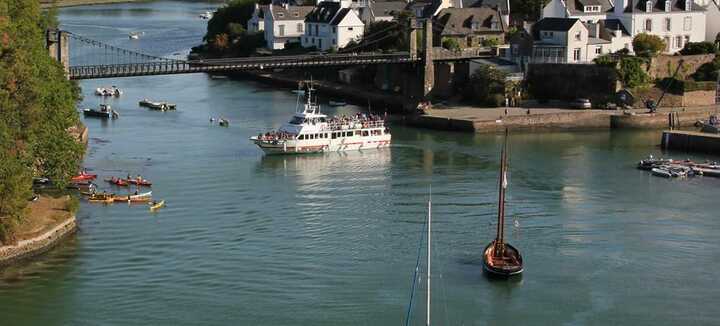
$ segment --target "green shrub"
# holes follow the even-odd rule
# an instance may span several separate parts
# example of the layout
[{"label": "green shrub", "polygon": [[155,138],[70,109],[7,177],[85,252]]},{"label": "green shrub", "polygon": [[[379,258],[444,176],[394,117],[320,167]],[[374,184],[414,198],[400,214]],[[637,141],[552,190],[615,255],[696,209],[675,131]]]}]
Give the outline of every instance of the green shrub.
[{"label": "green shrub", "polygon": [[460,45],[458,41],[456,39],[452,38],[443,38],[442,41],[442,47],[449,50],[455,51],[460,50]]},{"label": "green shrub", "polygon": [[715,43],[709,42],[691,42],[686,44],[679,54],[686,55],[715,54],[718,49]]},{"label": "green shrub", "polygon": [[644,85],[650,82],[650,77],[645,71],[642,66],[645,62],[642,58],[632,57],[626,57],[621,59],[617,71],[620,78],[625,87],[633,88],[639,86]]},{"label": "green shrub", "polygon": [[500,43],[500,41],[496,38],[490,38],[486,39],[483,39],[481,43],[482,46],[489,47],[494,47],[499,45]]},{"label": "green shrub", "polygon": [[716,56],[716,58],[712,62],[706,63],[702,65],[698,68],[696,72],[691,75],[692,78],[697,81],[718,81],[718,72],[720,69],[720,56]]},{"label": "green shrub", "polygon": [[656,56],[665,49],[666,45],[664,41],[660,37],[644,33],[640,33],[633,40],[633,47],[636,54],[640,56],[648,57],[652,57]]}]

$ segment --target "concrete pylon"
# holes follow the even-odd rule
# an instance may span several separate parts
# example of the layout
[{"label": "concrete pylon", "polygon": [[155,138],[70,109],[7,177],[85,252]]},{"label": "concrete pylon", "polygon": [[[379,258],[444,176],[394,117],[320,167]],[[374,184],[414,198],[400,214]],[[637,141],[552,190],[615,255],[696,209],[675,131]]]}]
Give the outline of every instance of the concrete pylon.
[{"label": "concrete pylon", "polygon": [[417,58],[417,20],[414,16],[409,19],[409,49],[410,57],[413,59]]},{"label": "concrete pylon", "polygon": [[49,29],[46,33],[46,45],[49,54],[52,58],[61,63],[67,76],[69,76],[69,35],[67,32],[55,29]]},{"label": "concrete pylon", "polygon": [[433,39],[432,20],[428,17],[424,22],[424,69],[423,76],[424,74],[423,91],[423,96],[426,100],[429,98],[434,87],[435,80],[434,79],[433,47]]}]

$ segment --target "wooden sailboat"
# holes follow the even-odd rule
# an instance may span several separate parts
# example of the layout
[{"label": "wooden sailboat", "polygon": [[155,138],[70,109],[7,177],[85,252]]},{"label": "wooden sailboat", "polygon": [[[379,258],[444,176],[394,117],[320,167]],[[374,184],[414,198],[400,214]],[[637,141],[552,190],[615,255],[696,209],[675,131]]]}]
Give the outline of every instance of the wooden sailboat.
[{"label": "wooden sailboat", "polygon": [[501,164],[499,180],[499,192],[498,217],[496,237],[485,249],[483,255],[483,270],[489,274],[504,277],[521,274],[523,270],[522,256],[517,249],[504,241],[505,203],[505,194],[507,186],[507,141],[508,135],[506,129],[506,133],[501,158]]}]

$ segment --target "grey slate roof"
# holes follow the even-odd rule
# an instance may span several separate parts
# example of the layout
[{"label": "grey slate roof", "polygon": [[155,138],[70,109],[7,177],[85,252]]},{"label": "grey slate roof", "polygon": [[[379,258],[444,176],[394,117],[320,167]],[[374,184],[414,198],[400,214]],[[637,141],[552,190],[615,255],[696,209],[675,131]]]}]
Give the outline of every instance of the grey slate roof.
[{"label": "grey slate roof", "polygon": [[[436,17],[435,22],[441,31],[439,35],[471,35],[480,32],[494,32],[501,33],[505,31],[506,27],[500,16],[500,14],[496,9],[488,7],[478,7],[476,8],[450,8],[442,9]],[[493,30],[492,26],[493,22],[497,25]],[[473,29],[473,24],[476,24],[477,28]]]},{"label": "grey slate roof", "polygon": [[601,6],[600,13],[610,12],[614,8],[612,3],[608,0],[567,0],[566,3],[568,11],[573,15],[581,15],[585,14],[590,15],[596,15],[599,13],[584,13],[584,6]]},{"label": "grey slate roof", "polygon": [[468,8],[485,6],[494,8],[498,8],[501,14],[508,14],[508,4],[507,0],[462,0],[462,8]]},{"label": "grey slate roof", "polygon": [[333,25],[338,25],[345,17],[351,10],[350,8],[342,8],[342,10],[341,8],[332,20],[331,20],[330,24]]},{"label": "grey slate roof", "polygon": [[272,5],[272,14],[273,20],[279,21],[288,20],[304,20],[307,14],[311,12],[315,8],[311,6],[289,6],[286,8],[280,5]]},{"label": "grey slate roof", "polygon": [[[686,11],[686,5],[688,2],[691,7],[691,11],[704,11],[705,9],[700,6],[696,4],[691,0],[687,2],[684,0],[671,0],[671,12],[682,12]],[[647,0],[629,0],[630,4],[625,10],[626,13],[639,12],[646,12],[646,8]],[[652,12],[665,12],[665,0],[651,0],[653,7]]]},{"label": "grey slate roof", "polygon": [[321,2],[307,15],[305,21],[312,23],[330,23],[333,18],[341,8],[339,2]]},{"label": "grey slate roof", "polygon": [[404,10],[408,4],[402,1],[394,1],[380,2],[372,1],[369,5],[375,17],[384,16],[392,16],[396,15]]}]

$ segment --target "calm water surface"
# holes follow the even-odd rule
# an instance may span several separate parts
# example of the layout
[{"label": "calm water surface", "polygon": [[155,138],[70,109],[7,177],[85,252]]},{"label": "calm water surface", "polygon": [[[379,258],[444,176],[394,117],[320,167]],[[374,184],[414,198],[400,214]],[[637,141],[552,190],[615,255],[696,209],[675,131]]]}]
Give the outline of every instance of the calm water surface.
[{"label": "calm water surface", "polygon": [[[394,146],[388,150],[291,157],[265,157],[246,138],[286,122],[297,101],[290,92],[248,82],[212,79],[202,74],[83,81],[84,106],[93,107],[102,101],[91,93],[94,87],[117,84],[126,94],[110,102],[122,115],[117,121],[85,120],[91,137],[85,165],[102,176],[140,174],[154,182],[153,194],[168,205],[154,215],[144,206],[81,204],[79,234],[44,258],[0,272],[0,325],[397,325],[403,323],[430,184],[434,203],[433,323],[437,325],[583,324],[716,324],[718,320],[720,248],[717,200],[718,179],[665,180],[634,169],[635,162],[649,153],[658,154],[659,132],[609,132],[513,134],[511,140],[508,236],[523,253],[527,270],[522,279],[511,282],[490,281],[481,275],[481,250],[493,238],[500,136],[445,133],[393,127]],[[60,17],[65,29],[124,47],[136,46],[157,56],[183,52],[200,41],[206,25],[195,16],[206,8],[206,3],[156,2],[62,9]],[[177,102],[178,112],[154,112],[137,106],[137,100],[147,97]],[[424,324],[424,300],[415,305],[412,325]],[[232,120],[229,129],[209,124],[209,116],[223,116]],[[129,29],[147,32],[137,45],[126,39]],[[328,113],[351,113],[361,108],[347,106]],[[671,152],[676,157],[695,156]]]}]

